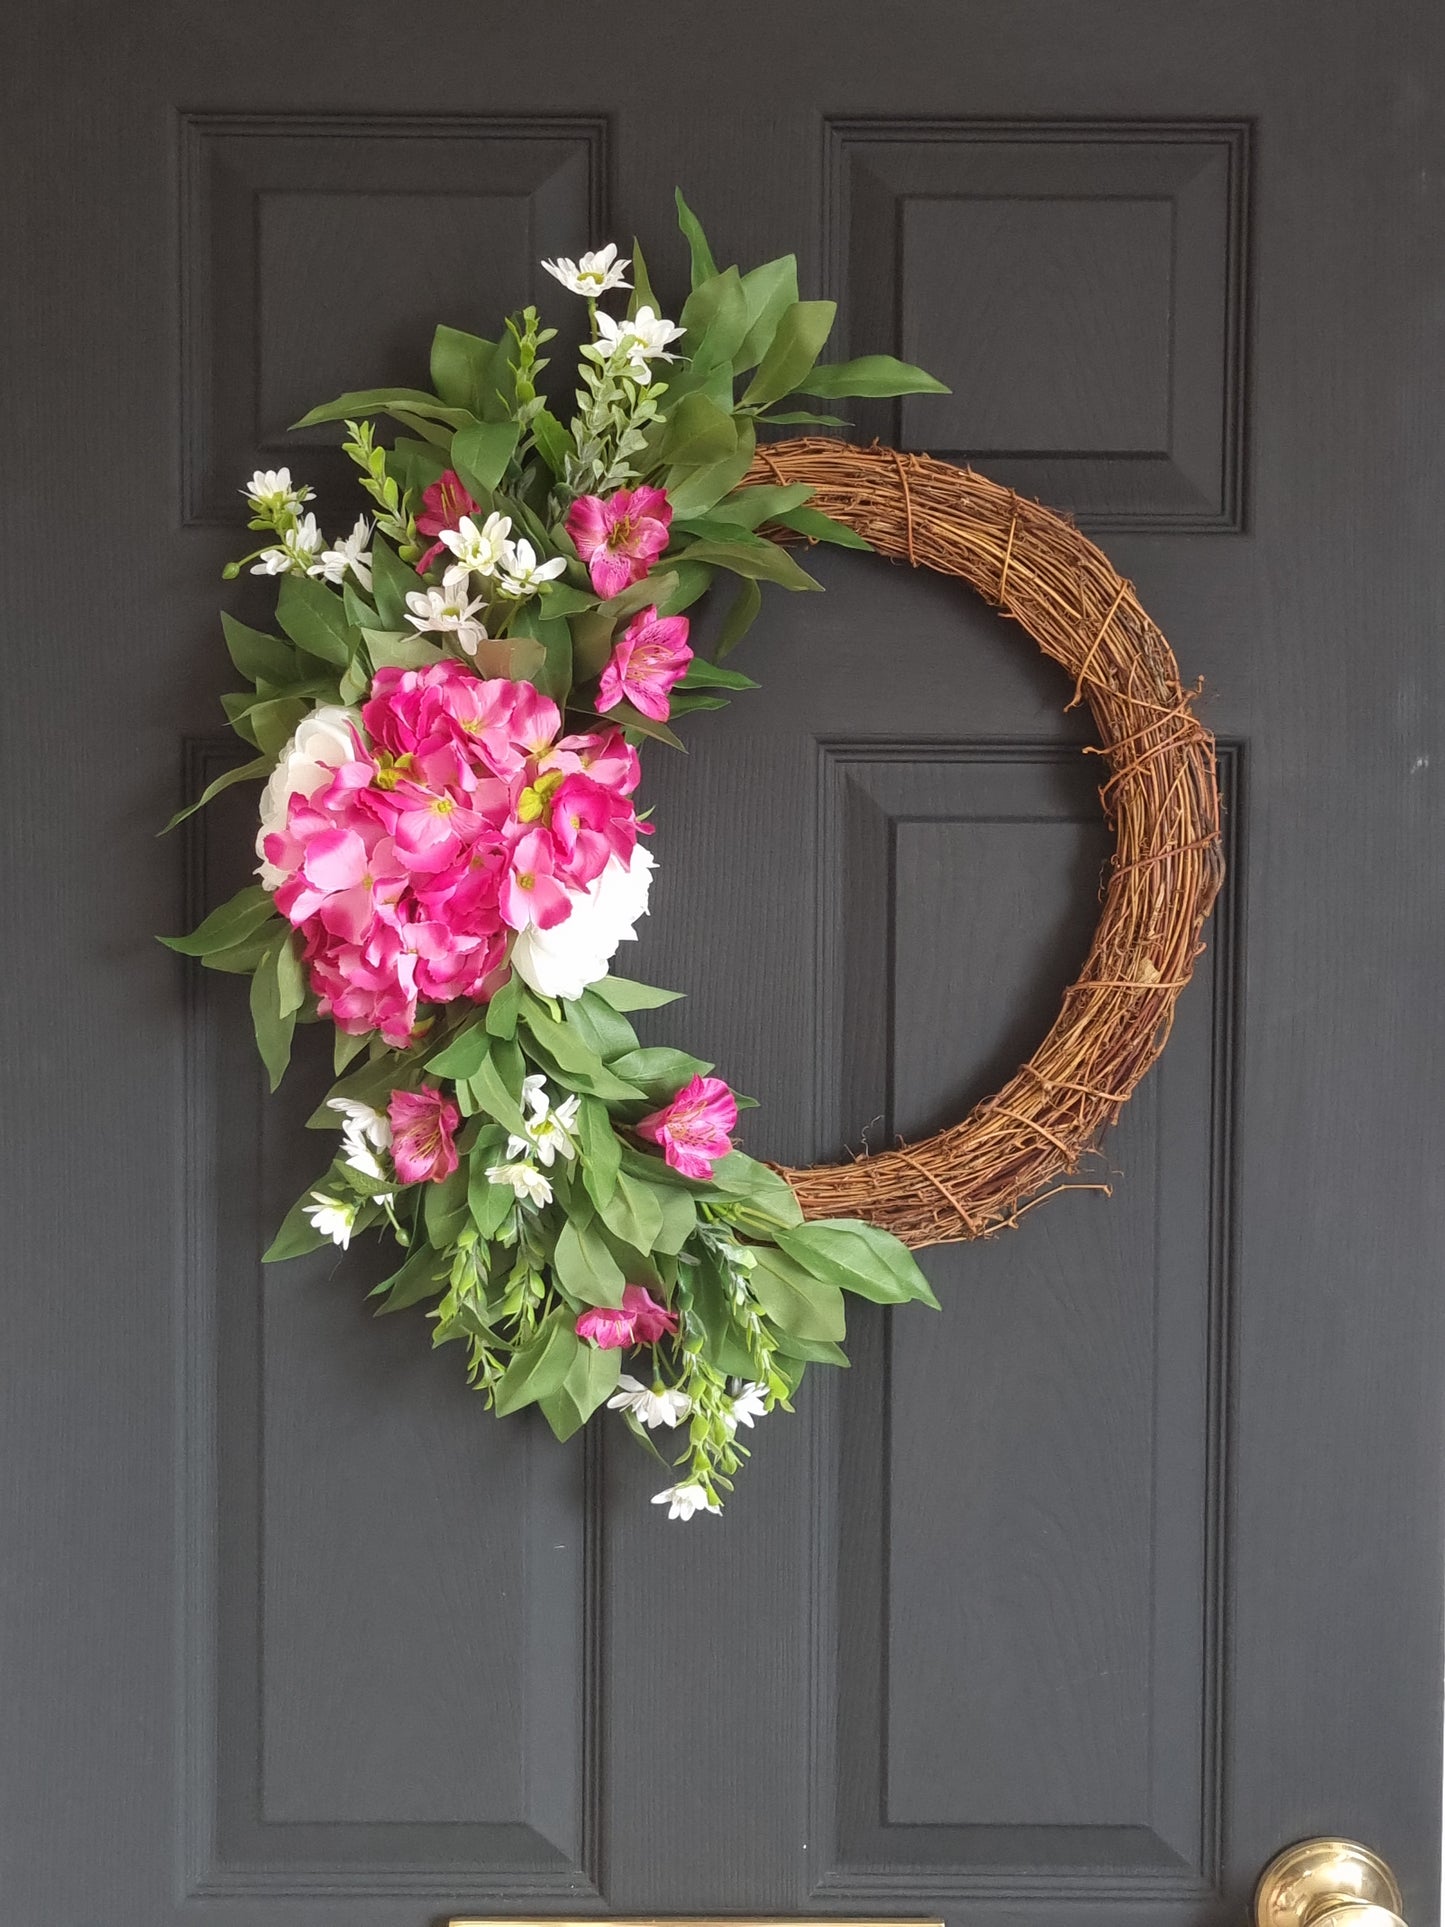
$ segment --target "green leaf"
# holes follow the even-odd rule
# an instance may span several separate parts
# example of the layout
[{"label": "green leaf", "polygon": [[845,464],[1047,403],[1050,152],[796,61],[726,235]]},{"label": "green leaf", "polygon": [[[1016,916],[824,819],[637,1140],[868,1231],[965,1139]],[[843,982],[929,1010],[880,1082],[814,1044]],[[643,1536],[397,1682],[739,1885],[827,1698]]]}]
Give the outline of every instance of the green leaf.
[{"label": "green leaf", "polygon": [[355,647],[355,636],[346,620],[341,599],[319,581],[306,576],[291,573],[282,577],[278,591],[277,618],[285,632],[306,652],[343,667],[350,662]]},{"label": "green leaf", "polygon": [[612,1060],[611,1067],[616,1075],[640,1086],[648,1099],[654,1101],[667,1101],[694,1076],[705,1076],[714,1068],[712,1064],[671,1047],[646,1047],[633,1050]]},{"label": "green leaf", "polygon": [[678,553],[685,559],[726,568],[740,576],[771,581],[791,590],[820,590],[822,585],[804,571],[783,548],[762,538],[744,541],[741,533],[736,542],[709,540],[696,541]]},{"label": "green leaf", "polygon": [[407,610],[405,596],[419,588],[420,579],[409,565],[405,564],[387,541],[377,532],[372,539],[373,592],[380,621],[388,631],[400,631],[405,627]]},{"label": "green leaf", "polygon": [[627,1280],[623,1271],[590,1220],[571,1217],[564,1225],[556,1243],[553,1262],[560,1287],[571,1298],[584,1304],[613,1308],[620,1307]]},{"label": "green leaf", "polygon": [[815,1220],[775,1234],[778,1246],[815,1275],[879,1304],[924,1303],[938,1310],[938,1302],[929,1283],[909,1251],[897,1238],[864,1220]]},{"label": "green leaf", "polygon": [[751,465],[755,451],[755,433],[750,422],[739,423],[737,452],[728,457],[694,466],[674,466],[670,473],[667,492],[676,516],[680,518],[705,512],[736,488]]},{"label": "green leaf", "polygon": [[666,725],[645,716],[629,702],[623,701],[614,705],[606,714],[605,721],[641,736],[664,743],[686,754],[685,744]]},{"label": "green leaf", "polygon": [[766,354],[781,315],[798,301],[798,289],[796,256],[789,254],[754,268],[741,278],[748,312],[748,330],[734,358],[734,371],[741,373],[756,365]]},{"label": "green leaf", "polygon": [[[239,782],[264,778],[268,776],[273,766],[273,758],[262,753],[250,761],[226,771],[211,781],[197,799],[172,815],[161,834],[166,834],[203,807],[217,795]],[[171,942],[173,949],[178,943],[163,938],[162,942]]]},{"label": "green leaf", "polygon": [[554,478],[560,481],[565,475],[568,456],[575,452],[572,438],[561,422],[545,407],[532,416],[529,425],[536,447]]},{"label": "green leaf", "polygon": [[264,682],[277,688],[296,680],[300,673],[295,650],[289,642],[252,629],[237,621],[226,612],[222,612],[221,621],[228,651],[239,673],[254,684]]},{"label": "green leaf", "polygon": [[653,1249],[663,1222],[662,1209],[657,1193],[653,1187],[627,1172],[619,1171],[613,1195],[598,1208],[601,1218],[614,1235],[641,1253],[648,1253]]},{"label": "green leaf", "polygon": [[441,1181],[426,1181],[421,1186],[423,1201],[423,1219],[429,1240],[436,1249],[445,1251],[453,1244],[464,1228],[470,1216],[468,1191],[470,1174],[467,1164],[460,1164]]},{"label": "green leaf", "polygon": [[516,421],[489,422],[477,423],[458,432],[451,444],[452,464],[463,483],[474,496],[488,493],[500,484],[515,451],[520,435],[520,427]]},{"label": "green leaf", "polygon": [[466,1080],[467,1089],[477,1106],[516,1136],[526,1135],[526,1125],[517,1095],[510,1090],[494,1058],[488,1055]]},{"label": "green leaf", "polygon": [[427,1060],[427,1069],[436,1075],[459,1081],[469,1079],[475,1075],[489,1055],[491,1047],[483,1019],[474,1019],[443,1048]]},{"label": "green leaf", "polygon": [[764,406],[797,390],[811,371],[835,321],[836,303],[829,301],[794,302],[782,312],[764,358],[742,398],[743,406]]},{"label": "green leaf", "polygon": [[715,1165],[711,1182],[714,1188],[756,1216],[774,1225],[792,1226],[802,1223],[802,1211],[790,1186],[773,1170],[740,1152],[732,1151]]},{"label": "green leaf", "polygon": [[517,1200],[510,1184],[492,1182],[486,1174],[501,1147],[495,1143],[479,1156],[475,1145],[470,1162],[467,1194],[469,1212],[480,1236],[486,1241],[494,1238],[511,1216]]},{"label": "green leaf", "polygon": [[563,1019],[606,1064],[625,1052],[637,1048],[638,1037],[627,1019],[589,987],[579,999],[565,1000],[562,1005]]},{"label": "green leaf", "polygon": [[619,1012],[657,1008],[681,999],[683,993],[662,989],[609,973],[590,987],[594,992]]},{"label": "green leaf", "polygon": [[378,1316],[397,1312],[440,1294],[446,1284],[446,1267],[438,1252],[425,1242],[412,1250],[399,1269],[375,1287],[369,1295],[385,1299],[377,1309]]},{"label": "green leaf", "polygon": [[490,1036],[508,1040],[515,1036],[522,985],[520,980],[514,973],[492,997],[486,1008],[485,1029]]},{"label": "green leaf", "polygon": [[373,670],[389,666],[407,669],[424,668],[443,660],[444,652],[432,641],[413,630],[395,632],[366,628],[362,633]]},{"label": "green leaf", "polygon": [[560,1309],[546,1321],[531,1345],[515,1353],[497,1386],[494,1399],[494,1409],[499,1416],[505,1416],[545,1397],[561,1385],[576,1356],[580,1344],[569,1316]]},{"label": "green leaf", "polygon": [[697,1210],[692,1196],[679,1188],[670,1186],[658,1186],[654,1192],[662,1213],[662,1223],[653,1240],[653,1251],[675,1256],[681,1252],[697,1226]]},{"label": "green leaf", "polygon": [[[701,656],[694,656],[677,686],[683,689],[714,687],[736,690],[756,689],[759,685],[752,679],[738,672],[724,670]],[[759,593],[753,583],[754,592]]]},{"label": "green leaf", "polygon": [[677,577],[670,573],[670,560],[662,569],[621,591],[618,595],[599,605],[597,614],[610,622],[618,621],[670,596],[677,585]]},{"label": "green leaf", "polygon": [[846,524],[811,507],[804,506],[783,513],[777,517],[779,525],[793,530],[814,541],[824,541],[842,547],[869,553],[873,553],[873,544]]},{"label": "green leaf", "polygon": [[561,1385],[538,1402],[557,1440],[566,1442],[616,1390],[621,1371],[621,1352],[616,1348],[602,1349],[582,1343]]},{"label": "green leaf", "polygon": [[668,571],[676,587],[660,598],[657,605],[659,615],[666,616],[680,613],[702,597],[712,585],[714,571],[706,565],[673,558]]},{"label": "green leaf", "polygon": [[738,430],[734,417],[702,393],[684,395],[669,417],[666,428],[656,451],[656,459],[661,465],[691,468],[720,461],[737,454]]},{"label": "green leaf", "polygon": [[786,511],[802,506],[816,492],[813,486],[805,484],[771,485],[750,485],[739,489],[714,505],[710,512],[712,520],[734,523],[749,530],[755,530],[765,522],[778,520]]},{"label": "green leaf", "polygon": [[283,1009],[278,961],[284,944],[290,943],[289,929],[285,937],[276,941],[267,951],[251,980],[250,1006],[258,1050],[268,1074],[270,1089],[274,1092],[279,1085],[289,1062],[296,1011]]},{"label": "green leaf", "polygon": [[774,1246],[760,1245],[752,1248],[755,1262],[748,1274],[751,1291],[778,1329],[801,1340],[842,1341],[846,1332],[846,1316],[842,1292],[834,1285],[818,1278]]},{"label": "green leaf", "polygon": [[248,885],[206,917],[195,931],[186,936],[158,939],[167,947],[182,954],[203,957],[213,952],[228,949],[241,942],[275,914],[273,898],[259,885]]},{"label": "green leaf", "polygon": [[424,391],[401,388],[379,388],[365,391],[352,391],[312,410],[292,426],[297,429],[329,422],[386,413],[411,425],[413,417],[444,423],[453,430],[469,426],[474,418],[467,409],[442,403],[437,397]]},{"label": "green leaf", "polygon": [[491,385],[490,376],[497,343],[440,324],[435,330],[430,355],[430,373],[433,386],[443,402],[479,417]]},{"label": "green leaf", "polygon": [[280,1011],[283,1018],[300,1011],[305,1002],[308,987],[304,967],[295,934],[288,932],[277,952],[277,973]]},{"label": "green leaf", "polygon": [[333,1052],[333,1067],[335,1076],[340,1077],[347,1067],[367,1046],[367,1037],[363,1035],[353,1035],[338,1029],[334,1033]]},{"label": "green leaf", "polygon": [[749,325],[746,295],[737,268],[731,267],[695,288],[678,318],[687,332],[686,351],[692,372],[698,375],[726,365],[729,369]]},{"label": "green leaf", "polygon": [[532,681],[548,664],[548,651],[544,644],[530,636],[516,635],[503,638],[487,639],[480,642],[472,660],[478,674],[487,678],[504,678],[514,681]]},{"label": "green leaf", "polygon": [[718,633],[715,645],[715,655],[719,661],[732,652],[752,625],[760,611],[762,602],[761,588],[756,580],[746,577],[741,582]]},{"label": "green leaf", "polygon": [[306,1215],[306,1207],[314,1201],[309,1190],[290,1209],[262,1258],[263,1263],[280,1262],[314,1250],[329,1242],[313,1225]]},{"label": "green leaf", "polygon": [[761,422],[776,426],[801,425],[813,428],[848,428],[854,425],[850,420],[822,412],[803,409],[776,411],[771,409],[757,418]]},{"label": "green leaf", "polygon": [[830,1341],[799,1338],[791,1334],[779,1331],[777,1335],[778,1351],[783,1357],[805,1363],[823,1364],[847,1370],[851,1366],[847,1354],[836,1344]]},{"label": "green leaf", "polygon": [[246,713],[246,719],[257,747],[274,762],[280,755],[301,721],[310,711],[312,705],[303,699],[286,697],[271,699],[254,704]]},{"label": "green leaf", "polygon": [[608,1202],[615,1188],[621,1160],[621,1147],[604,1104],[594,1097],[582,1096],[579,1107],[578,1124],[584,1183],[593,1203],[600,1206]]},{"label": "green leaf", "polygon": [[691,262],[691,285],[694,290],[718,273],[717,267],[702,227],[678,188],[675,192],[679,228],[688,242]]},{"label": "green leaf", "polygon": [[883,398],[919,393],[951,393],[950,388],[922,369],[888,355],[874,354],[842,363],[812,367],[810,372],[790,385],[793,391],[822,398]]}]

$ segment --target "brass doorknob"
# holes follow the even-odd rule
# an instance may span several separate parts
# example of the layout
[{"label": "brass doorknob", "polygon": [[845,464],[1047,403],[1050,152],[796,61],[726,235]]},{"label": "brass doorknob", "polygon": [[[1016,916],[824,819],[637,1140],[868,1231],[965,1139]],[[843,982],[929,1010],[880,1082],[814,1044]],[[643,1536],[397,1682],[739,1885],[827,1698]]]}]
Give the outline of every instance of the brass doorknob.
[{"label": "brass doorknob", "polygon": [[1400,1912],[1402,1900],[1398,1884],[1386,1863],[1367,1848],[1342,1838],[1317,1838],[1298,1843],[1284,1850],[1267,1866],[1256,1888],[1254,1915],[1256,1927],[1406,1927]]}]

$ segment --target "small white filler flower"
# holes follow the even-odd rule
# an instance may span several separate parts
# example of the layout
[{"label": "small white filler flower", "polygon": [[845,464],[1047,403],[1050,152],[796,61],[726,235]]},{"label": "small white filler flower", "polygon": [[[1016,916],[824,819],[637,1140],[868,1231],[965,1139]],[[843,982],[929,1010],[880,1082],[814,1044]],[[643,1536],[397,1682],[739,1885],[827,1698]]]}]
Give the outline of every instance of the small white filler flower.
[{"label": "small white filler flower", "polygon": [[667,1488],[653,1496],[652,1503],[656,1505],[667,1504],[669,1508],[668,1518],[687,1520],[700,1512],[719,1514],[722,1506],[699,1482],[680,1484]]},{"label": "small white filler flower", "polygon": [[524,1078],[522,1092],[523,1102],[532,1115],[527,1119],[527,1136],[510,1135],[506,1148],[507,1159],[525,1158],[534,1153],[543,1165],[550,1169],[559,1153],[568,1163],[575,1158],[577,1151],[577,1120],[581,1098],[574,1093],[553,1109],[547,1093],[545,1076],[537,1072]]},{"label": "small white filler flower", "polygon": [[529,1163],[518,1160],[487,1167],[486,1176],[491,1183],[509,1185],[518,1199],[538,1207],[550,1205],[553,1195],[551,1183],[545,1174]]},{"label": "small white filler flower", "polygon": [[252,574],[274,576],[290,573],[307,574],[324,546],[324,540],[313,514],[309,512],[292,528],[282,531],[280,543],[263,549],[251,569]]},{"label": "small white filler flower", "polygon": [[626,278],[628,261],[617,259],[618,249],[616,243],[609,243],[601,249],[585,253],[577,260],[566,257],[540,263],[544,269],[570,291],[583,296],[595,298],[616,288],[627,288],[631,285]]},{"label": "small white filler flower", "polygon": [[312,1191],[309,1196],[313,1200],[304,1207],[305,1214],[316,1231],[343,1249],[348,1248],[359,1206],[354,1200],[340,1200],[318,1191]]},{"label": "small white filler flower", "polygon": [[317,561],[310,566],[308,573],[323,578],[334,585],[342,585],[349,570],[367,592],[372,588],[372,558],[367,546],[371,532],[371,521],[364,514],[359,516],[349,536],[340,538],[334,547],[324,550]]},{"label": "small white filler flower", "polygon": [[684,329],[661,317],[649,306],[643,305],[631,319],[618,321],[604,313],[597,315],[597,344],[609,359],[621,352],[634,371],[646,376],[649,361],[656,359],[671,361],[676,358],[668,351],[670,343],[684,335]]},{"label": "small white filler flower", "polygon": [[470,573],[465,567],[458,565],[446,571],[441,588],[431,587],[407,593],[408,622],[421,633],[434,632],[454,635],[459,646],[467,655],[474,655],[487,634],[482,622],[476,619],[475,612],[484,606],[485,598],[469,599]]},{"label": "small white filler flower", "polygon": [[462,516],[457,529],[441,529],[439,539],[452,553],[462,567],[472,573],[487,577],[494,576],[505,559],[511,527],[511,519],[493,511],[479,528],[471,516]]},{"label": "small white filler flower", "polygon": [[305,502],[314,499],[314,491],[308,486],[293,486],[289,466],[273,471],[256,471],[247,485],[240,490],[256,518],[273,526],[298,517]]},{"label": "small white filler flower", "polygon": [[500,566],[499,586],[502,593],[512,599],[519,600],[535,595],[546,582],[562,574],[566,566],[566,557],[555,557],[545,562],[540,562],[531,543],[522,537],[515,543],[507,543]]},{"label": "small white filler flower", "polygon": [[630,1411],[648,1430],[661,1426],[675,1428],[690,1414],[692,1402],[687,1394],[676,1388],[649,1388],[628,1374],[620,1374],[618,1381],[618,1391],[607,1401],[608,1409]]}]

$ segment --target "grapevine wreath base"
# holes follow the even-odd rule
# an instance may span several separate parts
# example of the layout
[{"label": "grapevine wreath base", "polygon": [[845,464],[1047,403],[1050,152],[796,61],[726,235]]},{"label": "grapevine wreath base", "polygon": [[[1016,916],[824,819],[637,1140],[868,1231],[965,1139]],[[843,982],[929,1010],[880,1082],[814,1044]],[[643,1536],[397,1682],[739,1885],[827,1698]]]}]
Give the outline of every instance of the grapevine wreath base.
[{"label": "grapevine wreath base", "polygon": [[911,1248],[984,1236],[1010,1223],[1092,1148],[1166,1044],[1177,999],[1201,950],[1201,930],[1222,881],[1220,807],[1213,739],[1194,716],[1172,650],[1107,558],[1062,517],[979,475],[923,456],[817,438],[775,443],[761,449],[747,481],[809,484],[812,505],[862,534],[880,554],[966,580],[1075,678],[1070,707],[1085,701],[1097,722],[1109,773],[1100,795],[1116,839],[1100,921],[1081,975],[1065,995],[1059,1016],[1038,1049],[999,1093],[980,1102],[963,1121],[923,1141],[836,1164],[784,1171],[808,1218],[856,1216],[885,1227]]}]

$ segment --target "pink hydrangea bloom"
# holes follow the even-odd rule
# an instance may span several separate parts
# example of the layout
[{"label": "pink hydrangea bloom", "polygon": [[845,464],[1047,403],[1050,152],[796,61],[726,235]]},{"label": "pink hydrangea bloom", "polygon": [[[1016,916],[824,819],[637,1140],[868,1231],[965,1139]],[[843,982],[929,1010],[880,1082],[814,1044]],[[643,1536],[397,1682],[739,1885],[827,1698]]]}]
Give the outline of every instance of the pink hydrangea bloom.
[{"label": "pink hydrangea bloom", "polygon": [[[416,519],[416,527],[419,534],[436,537],[444,530],[455,530],[463,517],[474,513],[480,507],[471,497],[455,471],[448,469],[422,493],[423,511]],[[417,573],[422,575],[445,546],[437,539],[416,564]]]},{"label": "pink hydrangea bloom", "polygon": [[597,708],[604,713],[626,699],[642,714],[656,721],[665,721],[670,713],[670,689],[685,673],[694,653],[688,643],[689,623],[687,616],[659,617],[655,605],[640,612],[623,632],[600,676]]},{"label": "pink hydrangea bloom", "polygon": [[458,1156],[452,1136],[460,1120],[459,1107],[439,1090],[429,1086],[415,1092],[392,1091],[387,1107],[392,1132],[391,1157],[402,1183],[441,1182],[458,1168]]},{"label": "pink hydrangea bloom", "polygon": [[310,794],[292,793],[284,822],[262,836],[262,851],[279,909],[303,935],[305,960],[321,1012],[353,1035],[376,1030],[392,1045],[406,1045],[426,1016],[423,1006],[464,998],[484,1003],[505,981],[513,931],[552,928],[565,920],[614,857],[625,863],[633,854],[640,827],[629,797],[637,782],[637,759],[615,730],[558,739],[562,719],[557,706],[527,683],[481,678],[467,665],[449,658],[419,670],[381,669],[374,678],[352,759],[341,764]]},{"label": "pink hydrangea bloom", "polygon": [[652,564],[667,546],[672,510],[664,491],[642,484],[633,490],[619,490],[609,497],[581,496],[569,507],[565,526],[588,570],[593,587],[599,596],[608,599],[649,574]]},{"label": "pink hydrangea bloom", "polygon": [[578,1336],[591,1342],[599,1349],[623,1349],[637,1343],[654,1344],[664,1335],[674,1335],[678,1328],[678,1315],[655,1301],[644,1287],[629,1283],[624,1289],[621,1308],[590,1308],[577,1317],[576,1328]]},{"label": "pink hydrangea bloom", "polygon": [[666,1163],[686,1177],[705,1180],[711,1178],[715,1162],[732,1150],[730,1134],[737,1122],[737,1104],[728,1086],[720,1079],[695,1075],[667,1105],[635,1125],[637,1135],[662,1147]]}]

